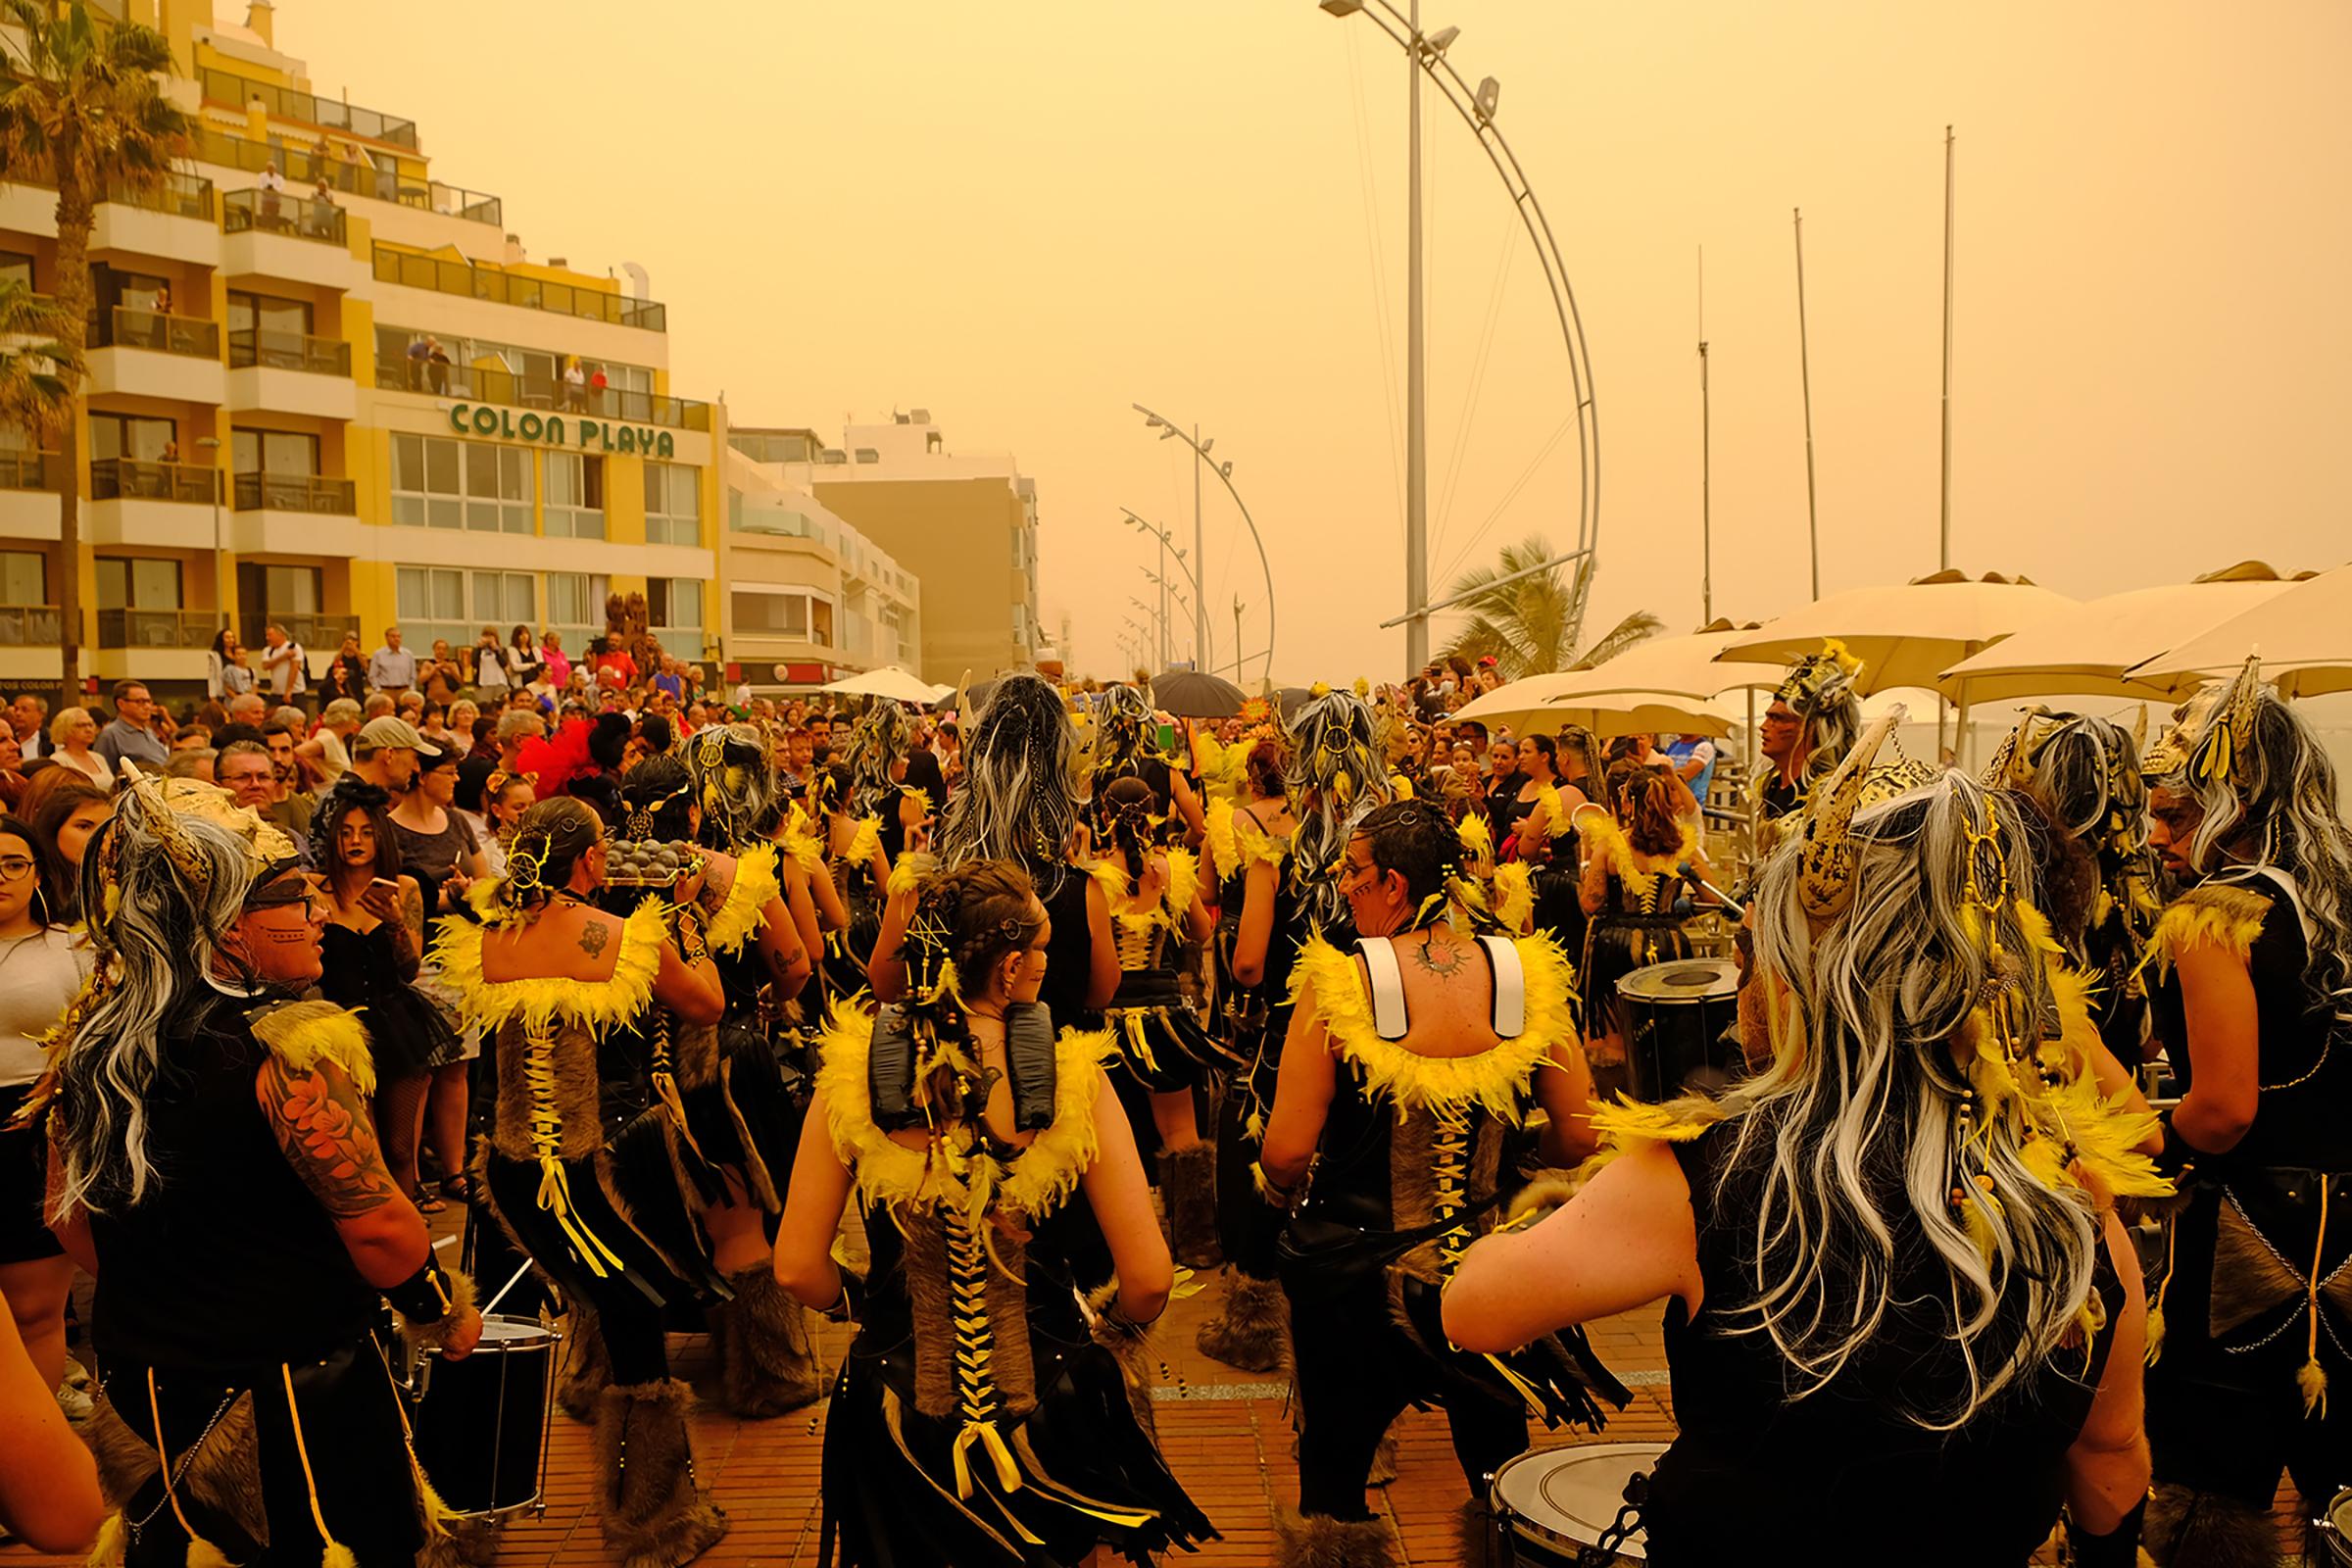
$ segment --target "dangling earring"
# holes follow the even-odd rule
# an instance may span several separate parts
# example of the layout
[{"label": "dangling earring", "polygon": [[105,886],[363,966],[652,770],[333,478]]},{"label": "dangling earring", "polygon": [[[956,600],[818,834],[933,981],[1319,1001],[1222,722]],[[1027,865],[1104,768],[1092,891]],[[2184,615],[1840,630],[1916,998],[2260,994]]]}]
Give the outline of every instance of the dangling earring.
[{"label": "dangling earring", "polygon": [[36,881],[31,900],[31,906],[37,924],[45,928],[53,923],[49,916],[44,891]]}]

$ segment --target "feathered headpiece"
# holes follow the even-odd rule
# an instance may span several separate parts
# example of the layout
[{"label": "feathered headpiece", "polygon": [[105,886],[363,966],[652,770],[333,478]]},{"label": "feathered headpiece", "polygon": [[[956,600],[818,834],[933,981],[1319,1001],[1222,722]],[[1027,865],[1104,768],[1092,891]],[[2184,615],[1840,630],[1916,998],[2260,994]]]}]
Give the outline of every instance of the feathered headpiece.
[{"label": "feathered headpiece", "polygon": [[2175,711],[2174,722],[2143,759],[2142,771],[2151,782],[2181,776],[2198,786],[2224,780],[2241,790],[2250,778],[2250,749],[2257,712],[2265,692],[2258,657],[2250,657],[2232,679],[2208,683]]},{"label": "feathered headpiece", "polygon": [[1819,653],[1799,658],[1788,665],[1783,682],[1774,694],[1774,700],[1786,703],[1801,716],[1808,717],[1854,695],[1854,686],[1865,665],[1837,639],[1828,639]]},{"label": "feathered headpiece", "polygon": [[1936,770],[1902,755],[1898,744],[1893,759],[1882,764],[1877,758],[1904,714],[1899,706],[1871,725],[1827,782],[1810,796],[1805,810],[1798,898],[1809,915],[1820,920],[1841,912],[1851,897],[1851,882],[1859,853],[1851,831],[1857,812],[1936,781]]}]

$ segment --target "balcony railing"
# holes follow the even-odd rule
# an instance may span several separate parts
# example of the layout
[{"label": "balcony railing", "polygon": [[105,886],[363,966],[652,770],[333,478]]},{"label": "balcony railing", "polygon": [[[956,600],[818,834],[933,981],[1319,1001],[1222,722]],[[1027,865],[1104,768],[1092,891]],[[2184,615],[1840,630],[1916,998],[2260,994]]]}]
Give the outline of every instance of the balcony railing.
[{"label": "balcony railing", "polygon": [[220,350],[220,323],[208,319],[174,316],[137,308],[118,306],[101,318],[94,346],[133,348],[218,362]]},{"label": "balcony railing", "polygon": [[660,302],[632,299],[608,291],[583,288],[426,255],[391,250],[378,243],[373,249],[373,272],[379,281],[657,331],[666,331],[666,308]]},{"label": "balcony railing", "polygon": [[47,490],[55,488],[55,454],[24,453],[0,453],[0,490]]},{"label": "balcony railing", "polygon": [[679,429],[710,431],[711,427],[710,404],[673,397],[609,387],[601,391],[567,387],[555,376],[521,374],[499,367],[465,366],[387,358],[379,353],[375,371],[378,390],[420,392],[430,395]]},{"label": "balcony railing", "polygon": [[94,461],[91,466],[91,494],[94,501],[132,499],[214,505],[220,498],[220,470],[209,466],[117,459]]},{"label": "balcony railing", "polygon": [[350,344],[342,340],[287,331],[248,329],[228,333],[229,364],[232,368],[259,367],[344,377],[351,375]]},{"label": "balcony railing", "polygon": [[177,610],[123,609],[100,609],[96,614],[98,648],[105,649],[149,649],[199,650],[208,649],[221,622],[218,612]]},{"label": "balcony railing", "polygon": [[106,201],[175,216],[210,221],[214,219],[214,183],[207,177],[175,172],[167,173],[162,184],[152,190],[130,191],[119,184],[111,185]]},{"label": "balcony railing", "polygon": [[267,628],[272,624],[283,626],[288,636],[303,647],[314,669],[339,647],[345,635],[357,636],[359,625],[357,617],[311,612],[265,613],[241,616],[238,623],[239,638],[258,663],[267,645]]},{"label": "balcony railing", "polygon": [[205,69],[201,74],[203,93],[206,99],[244,110],[258,98],[271,119],[293,121],[413,150],[419,148],[416,122],[217,69]]},{"label": "balcony railing", "polygon": [[203,163],[258,174],[274,163],[289,183],[313,188],[323,178],[331,189],[350,195],[388,202],[449,216],[495,224],[503,222],[503,205],[497,196],[446,185],[439,181],[405,182],[394,170],[331,156],[321,148],[259,143],[207,126],[196,137],[196,158]]},{"label": "balcony railing", "polygon": [[221,228],[228,233],[258,230],[341,246],[348,245],[347,218],[342,208],[331,201],[314,199],[285,192],[253,189],[224,192],[221,196]]},{"label": "balcony railing", "polygon": [[61,641],[62,615],[57,606],[0,606],[0,647],[34,646],[56,647]]},{"label": "balcony railing", "polygon": [[356,516],[355,486],[353,480],[332,477],[260,472],[236,473],[232,483],[233,509],[240,512],[267,510]]}]

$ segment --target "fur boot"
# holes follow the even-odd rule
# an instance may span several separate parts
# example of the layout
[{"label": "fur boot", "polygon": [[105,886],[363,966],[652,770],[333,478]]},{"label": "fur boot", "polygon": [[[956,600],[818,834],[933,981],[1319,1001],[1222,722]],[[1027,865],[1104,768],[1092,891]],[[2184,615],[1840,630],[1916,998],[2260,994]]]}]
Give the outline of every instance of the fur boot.
[{"label": "fur boot", "polygon": [[814,1353],[814,1342],[807,1309],[784,1292],[774,1279],[771,1263],[764,1261],[727,1277],[735,1298],[710,1312],[720,1355],[722,1398],[727,1410],[743,1419],[766,1419],[811,1403],[824,1392],[824,1381]]},{"label": "fur boot", "polygon": [[1367,1478],[1367,1485],[1373,1487],[1387,1487],[1396,1479],[1396,1453],[1397,1446],[1396,1429],[1393,1425],[1376,1447]]},{"label": "fur boot", "polygon": [[595,1428],[597,1473],[605,1544],[621,1554],[625,1568],[675,1568],[693,1560],[727,1535],[728,1518],[696,1484],[687,1414],[693,1396],[684,1383],[666,1379],[658,1383],[607,1387],[598,1398]]},{"label": "fur boot", "polygon": [[1474,1497],[1462,1503],[1456,1518],[1457,1538],[1457,1561],[1461,1568],[1509,1568],[1509,1557],[1496,1550],[1495,1531],[1496,1523],[1488,1501],[1483,1497]]},{"label": "fur boot", "polygon": [[2238,1500],[2161,1482],[2153,1489],[2146,1509],[2141,1540],[2148,1554],[2164,1568],[2274,1568],[2279,1557],[2279,1534],[2268,1510],[2254,1510]]},{"label": "fur boot", "polygon": [[1212,1145],[1200,1143],[1182,1150],[1162,1150],[1159,1155],[1160,1189],[1174,1261],[1193,1269],[1214,1267],[1223,1260],[1216,1225],[1215,1151]]},{"label": "fur boot", "polygon": [[571,1300],[566,1316],[557,1399],[561,1408],[572,1420],[585,1424],[595,1419],[599,1397],[611,1383],[611,1365],[595,1311],[582,1299]]},{"label": "fur boot", "polygon": [[1199,1350],[1226,1364],[1250,1372],[1270,1372],[1282,1365],[1288,1354],[1290,1317],[1287,1299],[1278,1281],[1254,1278],[1236,1270],[1229,1275],[1223,1310],[1202,1322],[1196,1337]]},{"label": "fur boot", "polygon": [[1302,1516],[1293,1508],[1278,1508],[1275,1519],[1277,1568],[1399,1568],[1396,1540],[1388,1521],[1378,1518],[1353,1522],[1320,1515]]}]

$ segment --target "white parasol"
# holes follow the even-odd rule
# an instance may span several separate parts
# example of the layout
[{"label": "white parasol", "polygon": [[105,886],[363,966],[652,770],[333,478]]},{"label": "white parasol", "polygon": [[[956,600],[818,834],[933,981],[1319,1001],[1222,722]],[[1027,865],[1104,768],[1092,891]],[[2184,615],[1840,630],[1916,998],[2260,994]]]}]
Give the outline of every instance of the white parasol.
[{"label": "white parasol", "polygon": [[1861,696],[1900,686],[1934,688],[1943,670],[2025,627],[2075,606],[2076,602],[2028,582],[2004,580],[1995,574],[1979,581],[1952,570],[1897,586],[1864,588],[1830,596],[1728,640],[1721,659],[1783,663],[1819,652],[1825,640],[1836,639],[1866,664],[1855,686]]},{"label": "white parasol", "polygon": [[2263,678],[2275,682],[2283,698],[2308,697],[2352,690],[2352,566],[2343,566],[2290,585],[2253,609],[2216,624],[2130,670],[2132,679],[2181,686],[2232,674],[2250,654],[2260,654]]},{"label": "white parasol", "polygon": [[2165,701],[2197,684],[2194,676],[2140,678],[2126,673],[2227,619],[2264,605],[2293,585],[2273,575],[2265,577],[2216,577],[2111,595],[2068,608],[1947,668],[1937,686],[1945,695],[1977,702],[1994,702],[2061,695]]},{"label": "white parasol", "polygon": [[910,706],[927,707],[937,700],[938,688],[895,664],[845,677],[820,688],[827,693],[887,697]]}]

